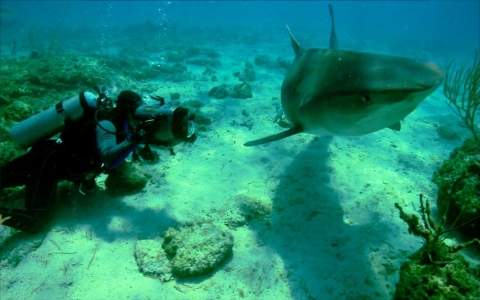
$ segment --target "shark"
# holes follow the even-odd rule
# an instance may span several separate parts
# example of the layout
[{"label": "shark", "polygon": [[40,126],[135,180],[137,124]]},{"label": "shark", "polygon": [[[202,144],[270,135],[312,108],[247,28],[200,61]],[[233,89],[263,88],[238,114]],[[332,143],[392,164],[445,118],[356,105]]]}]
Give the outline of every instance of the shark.
[{"label": "shark", "polygon": [[356,136],[368,134],[387,128],[400,132],[402,120],[415,110],[418,105],[441,85],[444,76],[441,68],[436,63],[419,61],[410,58],[345,50],[339,50],[335,26],[333,7],[329,3],[329,9],[331,20],[330,49],[302,48],[293,35],[288,26],[287,27],[295,57],[283,81],[281,89],[281,101],[283,113],[291,127],[285,131],[245,143],[244,146],[255,146],[271,142],[301,133],[330,136]]}]

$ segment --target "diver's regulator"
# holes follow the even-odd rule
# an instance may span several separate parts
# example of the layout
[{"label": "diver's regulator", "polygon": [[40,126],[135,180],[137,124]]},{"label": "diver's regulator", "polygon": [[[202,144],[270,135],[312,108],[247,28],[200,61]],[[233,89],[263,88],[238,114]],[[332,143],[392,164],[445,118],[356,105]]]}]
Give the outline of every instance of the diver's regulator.
[{"label": "diver's regulator", "polygon": [[[29,148],[39,141],[45,139],[49,138],[61,132],[65,127],[65,121],[78,121],[85,115],[87,110],[93,110],[97,111],[105,106],[112,105],[105,90],[101,91],[96,89],[100,96],[97,96],[90,92],[82,92],[77,96],[61,102],[50,108],[31,117],[13,125],[11,129],[12,138],[17,145],[24,149]],[[194,142],[196,138],[195,130],[194,117],[190,115],[188,109],[178,106],[167,106],[162,100],[160,104],[154,105],[142,104],[137,108],[133,117],[136,120],[138,129],[143,131],[145,139],[142,143],[168,147],[172,147],[182,142]],[[159,98],[152,97],[152,99],[159,100]]]}]

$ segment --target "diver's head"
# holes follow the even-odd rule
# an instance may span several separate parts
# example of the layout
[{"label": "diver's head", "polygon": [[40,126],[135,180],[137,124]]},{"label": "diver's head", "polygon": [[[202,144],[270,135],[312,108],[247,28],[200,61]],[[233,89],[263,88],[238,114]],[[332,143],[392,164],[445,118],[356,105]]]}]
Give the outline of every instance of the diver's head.
[{"label": "diver's head", "polygon": [[134,115],[136,110],[139,106],[143,104],[143,102],[141,96],[134,92],[129,90],[125,90],[120,93],[117,98],[116,103],[116,108],[121,114],[130,115]]}]

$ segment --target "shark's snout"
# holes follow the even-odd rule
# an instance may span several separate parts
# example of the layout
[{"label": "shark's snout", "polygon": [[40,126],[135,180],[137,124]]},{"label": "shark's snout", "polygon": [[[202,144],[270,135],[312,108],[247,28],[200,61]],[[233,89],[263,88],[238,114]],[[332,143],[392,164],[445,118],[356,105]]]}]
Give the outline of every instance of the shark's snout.
[{"label": "shark's snout", "polygon": [[[395,67],[388,68],[388,70],[384,73],[388,75],[381,74],[388,79],[388,85],[393,91],[396,87],[399,90],[403,90],[418,93],[425,93],[429,94],[438,88],[443,81],[444,74],[441,68],[437,64],[430,62],[420,62],[409,59],[405,59],[403,64],[399,64]],[[383,82],[387,82],[384,79]]]},{"label": "shark's snout", "polygon": [[436,64],[431,62],[426,62],[425,64],[424,62],[425,72],[425,85],[429,87],[430,88],[436,88],[442,83],[444,76],[442,69]]}]

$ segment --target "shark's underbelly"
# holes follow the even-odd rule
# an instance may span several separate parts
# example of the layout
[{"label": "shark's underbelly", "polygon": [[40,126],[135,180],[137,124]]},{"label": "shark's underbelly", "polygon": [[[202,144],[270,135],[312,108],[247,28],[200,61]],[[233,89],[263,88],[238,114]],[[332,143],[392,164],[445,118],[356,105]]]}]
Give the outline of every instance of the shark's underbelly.
[{"label": "shark's underbelly", "polygon": [[417,104],[412,102],[411,105],[405,105],[405,103],[392,104],[379,109],[374,109],[369,113],[365,113],[347,112],[343,110],[329,109],[315,109],[311,107],[299,108],[297,113],[295,114],[296,120],[291,123],[296,124],[300,124],[306,133],[331,136],[335,135],[340,136],[357,136],[371,133],[393,126],[401,121],[416,108]]}]

